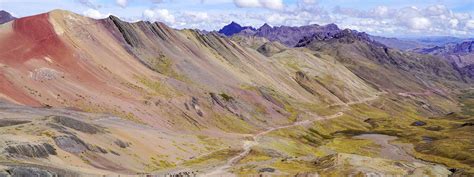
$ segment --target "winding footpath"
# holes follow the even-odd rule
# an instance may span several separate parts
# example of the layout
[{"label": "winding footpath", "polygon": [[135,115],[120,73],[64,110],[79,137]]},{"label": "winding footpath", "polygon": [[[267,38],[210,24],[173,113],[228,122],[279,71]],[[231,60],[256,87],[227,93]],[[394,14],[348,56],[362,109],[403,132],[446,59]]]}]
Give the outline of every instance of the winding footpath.
[{"label": "winding footpath", "polygon": [[243,151],[237,155],[230,159],[223,165],[216,168],[209,172],[204,174],[200,174],[199,176],[206,177],[211,177],[232,176],[236,176],[226,171],[234,165],[239,161],[248,155],[253,147],[257,145],[259,145],[259,141],[263,136],[275,131],[283,129],[292,128],[292,127],[308,125],[315,122],[316,121],[335,118],[336,118],[341,116],[345,114],[343,112],[339,112],[337,113],[329,116],[321,117],[311,120],[307,120],[296,122],[290,125],[281,126],[279,127],[275,127],[259,133],[252,136],[252,141],[244,141],[243,146]]}]

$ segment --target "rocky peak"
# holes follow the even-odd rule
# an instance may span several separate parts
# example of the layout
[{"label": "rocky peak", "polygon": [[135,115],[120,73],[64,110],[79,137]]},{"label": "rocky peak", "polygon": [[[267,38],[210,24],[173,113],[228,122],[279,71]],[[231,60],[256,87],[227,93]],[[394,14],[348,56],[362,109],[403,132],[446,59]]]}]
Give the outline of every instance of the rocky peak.
[{"label": "rocky peak", "polygon": [[270,30],[273,28],[271,26],[266,23],[265,24],[261,26],[258,30],[261,31]]},{"label": "rocky peak", "polygon": [[231,23],[225,26],[220,30],[218,32],[227,36],[231,36],[244,30],[248,30],[255,31],[255,29],[253,27],[249,26],[242,26],[239,24],[233,21]]},{"label": "rocky peak", "polygon": [[10,21],[15,20],[16,18],[12,16],[9,12],[2,10],[0,10],[0,24],[6,23]]},{"label": "rocky peak", "polygon": [[332,23],[330,24],[328,24],[324,26],[326,30],[339,30],[339,28],[336,24]]}]

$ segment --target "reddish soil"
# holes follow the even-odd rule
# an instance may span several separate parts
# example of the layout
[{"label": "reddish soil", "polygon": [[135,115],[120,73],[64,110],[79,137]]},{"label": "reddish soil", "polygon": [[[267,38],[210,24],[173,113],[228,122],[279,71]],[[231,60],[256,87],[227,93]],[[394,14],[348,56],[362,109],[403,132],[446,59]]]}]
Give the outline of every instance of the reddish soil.
[{"label": "reddish soil", "polygon": [[[41,14],[39,15],[22,18],[14,21],[13,26],[14,32],[4,40],[0,42],[0,48],[2,48],[2,52],[0,54],[0,62],[12,66],[16,66],[24,64],[27,61],[34,58],[41,59],[47,56],[51,58],[58,59],[71,57],[70,53],[71,53],[58,37],[49,21],[49,14]],[[58,61],[59,63],[64,64],[64,62]]]},{"label": "reddish soil", "polygon": [[[50,22],[49,14],[42,14],[18,19],[14,21],[12,25],[13,31],[5,36],[0,43],[0,63],[7,65],[10,68],[18,70],[24,73],[33,70],[35,66],[28,66],[28,60],[40,60],[46,63],[45,56],[52,60],[53,64],[48,66],[65,73],[76,82],[80,82],[84,85],[92,85],[96,88],[104,84],[97,77],[93,68],[83,61],[79,60],[74,56],[74,52],[56,33],[53,26]],[[16,79],[14,78],[8,78],[0,74],[0,92],[21,103],[29,105],[37,105],[37,102],[27,96],[28,95],[17,88],[21,85],[15,85],[7,79]]]},{"label": "reddish soil", "polygon": [[13,83],[12,83],[8,80],[5,77],[1,72],[0,75],[0,89],[1,93],[6,95],[18,102],[21,103],[28,105],[35,106],[40,106],[41,104],[37,101],[27,95],[20,90],[14,87]]}]

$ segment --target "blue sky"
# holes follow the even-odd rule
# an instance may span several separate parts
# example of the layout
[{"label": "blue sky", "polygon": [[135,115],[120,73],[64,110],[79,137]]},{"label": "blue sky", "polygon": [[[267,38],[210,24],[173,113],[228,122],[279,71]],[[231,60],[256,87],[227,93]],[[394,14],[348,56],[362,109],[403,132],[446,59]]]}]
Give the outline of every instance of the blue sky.
[{"label": "blue sky", "polygon": [[196,28],[208,30],[215,30],[232,21],[246,25],[259,26],[265,23],[275,26],[284,25],[299,26],[299,25],[335,23],[342,28],[349,28],[367,32],[371,34],[386,36],[447,36],[474,37],[474,0],[469,0],[0,0],[0,8],[20,17],[32,15],[49,11],[53,9],[65,9],[94,18],[104,18],[112,14],[128,21],[146,20],[163,22],[175,28]]}]

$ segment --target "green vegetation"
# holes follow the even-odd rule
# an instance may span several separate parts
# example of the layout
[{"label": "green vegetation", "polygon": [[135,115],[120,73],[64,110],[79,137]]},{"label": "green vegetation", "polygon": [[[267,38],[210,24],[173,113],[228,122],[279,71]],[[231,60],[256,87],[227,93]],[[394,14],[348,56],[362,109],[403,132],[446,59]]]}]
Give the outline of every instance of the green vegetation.
[{"label": "green vegetation", "polygon": [[252,149],[248,155],[244,158],[239,161],[239,164],[243,164],[251,162],[258,162],[270,160],[273,158],[269,156],[269,155],[264,152],[263,153],[263,149],[255,148],[256,149]]},{"label": "green vegetation", "polygon": [[297,174],[303,172],[316,172],[316,169],[314,164],[310,162],[306,161],[296,160],[279,160],[272,164],[272,166],[280,171],[292,174]]},{"label": "green vegetation", "polygon": [[239,150],[227,149],[222,149],[224,150],[217,151],[205,156],[203,156],[193,159],[187,161],[182,164],[186,166],[203,165],[208,165],[217,163],[225,161],[230,158],[236,155],[241,152]]},{"label": "green vegetation", "polygon": [[160,170],[170,168],[176,167],[176,165],[174,163],[166,161],[166,160],[159,159],[159,155],[158,158],[152,157],[150,157],[150,161],[151,163],[146,165],[146,166],[145,170],[151,172]]},{"label": "green vegetation", "polygon": [[177,91],[171,88],[167,85],[163,83],[158,81],[154,81],[146,77],[142,76],[143,77],[138,77],[139,82],[147,87],[153,91],[152,95],[153,94],[167,97],[171,97],[176,95],[177,93]]},{"label": "green vegetation", "polygon": [[340,138],[336,138],[331,141],[325,145],[327,147],[334,150],[334,151],[339,152],[351,154],[356,154],[366,156],[373,157],[377,154],[372,150],[378,146],[371,141],[372,140],[355,139],[343,137]]},{"label": "green vegetation", "polygon": [[[472,155],[474,131],[473,125],[474,121],[473,115],[469,110],[474,107],[474,93],[465,93],[460,97],[464,106],[460,113],[450,113],[440,117],[427,116],[441,113],[430,110],[424,110],[417,100],[401,98],[393,95],[388,95],[368,104],[360,104],[352,105],[350,109],[345,111],[343,116],[332,119],[317,121],[309,128],[297,127],[275,131],[265,137],[266,141],[260,146],[276,150],[284,155],[300,157],[311,155],[318,157],[337,152],[373,157],[377,157],[380,147],[370,140],[356,139],[351,137],[362,134],[383,134],[398,137],[397,141],[414,145],[413,152],[407,151],[417,158],[427,161],[446,165],[450,168],[456,168],[463,169],[470,173],[474,173],[474,155]],[[235,170],[242,174],[253,174],[261,166],[253,166],[244,160],[241,167]],[[279,170],[291,172],[292,168],[299,168],[293,166],[291,162],[278,162],[274,167]],[[258,151],[257,155],[253,153],[250,158],[260,159],[269,155]],[[421,121],[427,124],[423,126],[412,126],[414,121]],[[448,105],[453,103],[447,100],[436,105]],[[312,171],[303,165],[301,171]],[[441,106],[435,108],[445,110]],[[273,138],[279,140],[274,142]]]},{"label": "green vegetation", "polygon": [[211,151],[213,151],[223,147],[225,144],[220,141],[219,139],[210,137],[209,136],[199,135],[197,137],[200,142],[199,144],[204,145],[206,150]]},{"label": "green vegetation", "polygon": [[185,82],[190,82],[190,79],[181,74],[180,74],[173,69],[173,64],[172,59],[162,54],[161,54],[155,58],[153,58],[149,60],[151,63],[153,69],[158,72],[169,77]]},{"label": "green vegetation", "polygon": [[238,117],[231,115],[214,115],[215,125],[219,128],[224,131],[231,132],[248,133],[252,133],[254,130],[254,128],[247,122],[243,120]]}]

